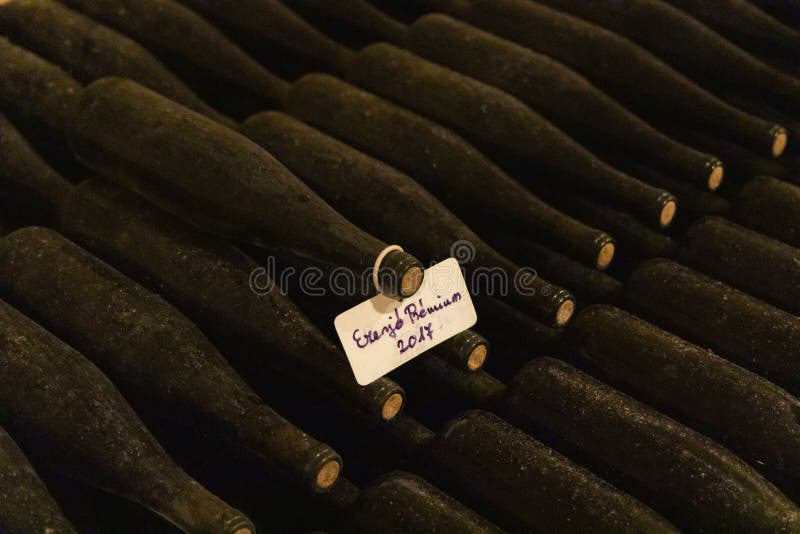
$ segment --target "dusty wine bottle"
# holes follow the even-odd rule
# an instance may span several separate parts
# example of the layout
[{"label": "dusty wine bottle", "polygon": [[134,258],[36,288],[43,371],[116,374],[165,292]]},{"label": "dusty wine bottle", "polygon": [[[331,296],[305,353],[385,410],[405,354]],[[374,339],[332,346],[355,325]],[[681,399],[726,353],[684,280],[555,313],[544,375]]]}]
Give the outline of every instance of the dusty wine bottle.
[{"label": "dusty wine bottle", "polygon": [[[671,532],[673,528],[650,509],[489,412],[475,410],[466,412],[452,419],[435,435],[428,430],[425,440],[417,444],[417,454],[424,455],[448,490],[468,504],[473,503],[478,510],[486,510],[490,517],[502,518],[505,527],[517,530],[557,531],[563,529],[627,532],[648,531]],[[407,437],[416,438],[426,435],[418,423],[414,425],[408,424],[417,431]],[[409,433],[407,428],[397,427],[390,431]]]},{"label": "dusty wine bottle", "polygon": [[299,16],[284,3],[277,0],[181,0],[182,3],[216,21],[224,23],[255,38],[276,43],[305,57],[309,56],[325,68],[334,72],[343,72],[346,64],[352,55],[352,51],[324,35]]},{"label": "dusty wine bottle", "polygon": [[535,265],[537,272],[548,279],[553,280],[560,285],[571,288],[581,302],[606,302],[614,299],[621,289],[621,283],[611,276],[597,269],[591,269],[571,259],[549,249],[531,240],[508,234],[497,229],[482,231],[482,235],[486,236],[489,242],[503,252],[507,252],[512,259],[522,265]]},{"label": "dusty wine bottle", "polygon": [[330,505],[343,515],[342,530],[369,534],[377,534],[387,532],[454,532],[474,534],[499,534],[502,530],[424,479],[408,472],[396,471],[386,474],[371,482],[361,490],[350,483],[338,501]]},{"label": "dusty wine bottle", "polygon": [[[800,81],[775,69],[752,56],[694,18],[665,2],[654,0],[638,0],[609,6],[607,2],[594,0],[581,2],[572,2],[568,0],[541,0],[547,5],[589,20],[635,41],[685,72],[706,80],[712,80],[712,84],[733,85],[765,99],[790,105],[796,109],[800,102]],[[674,39],[674,35],[681,35],[681,39]],[[727,15],[732,18],[732,14],[726,11]]]},{"label": "dusty wine bottle", "polygon": [[673,254],[677,246],[671,238],[648,227],[626,212],[616,210],[592,199],[575,195],[538,191],[547,202],[575,217],[608,232],[615,237],[617,245],[617,252],[616,256],[624,262],[637,259],[668,256]]},{"label": "dusty wine bottle", "polygon": [[594,24],[535,2],[524,0],[423,0],[435,10],[443,11],[565,63],[586,76],[612,94],[640,100],[642,111],[659,107],[667,109],[674,120],[679,118],[736,140],[758,152],[776,156],[781,154],[787,143],[786,131],[779,125],[748,114],[729,105],[694,83],[649,52],[623,37]]},{"label": "dusty wine bottle", "polygon": [[[209,231],[232,239],[278,250],[290,250],[292,255],[312,259],[332,268],[342,266],[359,273],[371,266],[387,246],[342,217],[269,154],[247,138],[127,80],[109,78],[95,82],[83,90],[76,112],[76,119],[69,132],[71,144],[79,160],[96,171],[143,195],[151,201]],[[420,287],[424,274],[421,263],[406,252],[395,250],[388,253],[379,266],[383,293],[394,296],[409,297]],[[154,121],[161,126],[152,128]]]},{"label": "dusty wine bottle", "polygon": [[348,69],[349,78],[364,87],[456,129],[484,146],[528,163],[533,162],[559,174],[559,181],[568,181],[571,186],[631,211],[657,227],[668,227],[676,210],[675,198],[668,192],[643,183],[612,168],[597,158],[520,101],[504,92],[476,80],[430,62],[394,46],[380,43],[368,46],[356,54]]},{"label": "dusty wine bottle", "polygon": [[633,159],[619,150],[598,148],[598,155],[616,167],[660,188],[668,190],[676,196],[678,204],[681,208],[675,219],[675,223],[681,226],[702,216],[721,214],[727,212],[730,208],[730,203],[724,198],[716,193],[698,188],[691,184],[673,177],[654,167],[651,163]]},{"label": "dusty wine bottle", "polygon": [[589,307],[578,313],[565,335],[566,343],[580,359],[599,371],[613,383],[641,400],[720,442],[762,472],[772,481],[795,495],[800,472],[797,459],[800,440],[800,428],[796,416],[800,407],[800,401],[765,379],[702,348],[688,342],[617,308],[602,305]]},{"label": "dusty wine bottle", "polygon": [[800,170],[793,170],[789,165],[784,165],[783,161],[766,158],[730,141],[694,131],[683,131],[678,135],[697,146],[706,147],[714,150],[721,154],[728,163],[729,175],[738,182],[759,175],[773,176],[796,184],[800,183]]},{"label": "dusty wine bottle", "polygon": [[644,491],[652,493],[654,506],[684,528],[728,531],[732,529],[778,531],[796,530],[800,525],[800,510],[752,468],[726,449],[707,438],[621,393],[565,363],[551,358],[541,358],[531,362],[512,381],[501,412],[523,429],[544,429],[591,461],[638,484]]},{"label": "dusty wine bottle", "polygon": [[62,198],[70,190],[70,185],[40,157],[18,130],[6,117],[0,114],[0,181],[0,206],[4,217],[24,222],[35,222],[30,219],[35,217],[47,223],[52,223],[56,214],[55,210]]},{"label": "dusty wine bottle", "polygon": [[246,517],[220,500],[181,470],[159,445],[120,394],[100,371],[80,354],[5,302],[0,301],[0,354],[4,369],[0,391],[0,421],[32,457],[48,461],[54,469],[149,508],[188,533],[253,534],[255,529]]},{"label": "dusty wine bottle", "polygon": [[733,203],[731,214],[734,219],[741,224],[782,241],[794,247],[800,247],[800,187],[769,177],[759,176],[749,181],[742,187]]},{"label": "dusty wine bottle", "polygon": [[288,83],[269,72],[202,17],[174,0],[62,0],[67,4],[124,32],[160,54],[173,56],[199,69],[218,77],[226,82],[259,96],[272,103],[278,102],[289,87]]},{"label": "dusty wine bottle", "polygon": [[389,16],[366,0],[341,0],[334,3],[324,0],[289,0],[285,3],[296,10],[300,9],[317,14],[331,20],[336,20],[360,32],[379,40],[402,44],[406,36],[407,26]]},{"label": "dusty wine bottle", "polygon": [[600,264],[608,257],[610,237],[554,210],[508,176],[464,140],[443,127],[333,77],[319,74],[312,74],[303,77],[294,84],[284,103],[286,112],[409,174],[455,211],[466,223],[486,217],[496,218],[521,232],[530,232],[558,250],[592,266]]},{"label": "dusty wine bottle", "polygon": [[793,315],[672,261],[656,259],[641,264],[631,275],[624,288],[623,299],[630,308],[639,315],[688,340],[709,348],[740,365],[758,373],[795,394],[800,390],[800,362],[796,349],[800,340],[800,319]]},{"label": "dusty wine bottle", "polygon": [[0,40],[0,100],[6,109],[10,109],[15,113],[14,117],[27,121],[37,121],[56,131],[63,131],[69,123],[71,114],[81,90],[81,85],[61,69],[30,52],[13,44],[3,36]]},{"label": "dusty wine bottle", "polygon": [[2,245],[3,264],[0,268],[0,289],[7,298],[78,349],[110,377],[139,411],[174,421],[186,421],[187,428],[198,427],[206,429],[205,436],[213,437],[243,457],[254,462],[266,472],[276,472],[310,491],[325,491],[333,485],[340,470],[341,460],[331,448],[317,441],[287,421],[265,404],[234,371],[199,330],[170,305],[54,231],[30,226],[6,236]]},{"label": "dusty wine bottle", "polygon": [[744,0],[724,0],[720,2],[708,3],[701,0],[669,0],[669,3],[677,7],[746,49],[751,49],[765,53],[775,53],[792,57],[800,47],[800,32],[785,25],[751,3]]},{"label": "dusty wine bottle", "polygon": [[433,61],[497,87],[520,99],[556,125],[568,132],[575,130],[592,134],[602,130],[602,138],[625,146],[626,150],[636,151],[680,178],[693,182],[704,188],[717,189],[722,182],[724,170],[721,160],[669,138],[642,120],[595,87],[587,80],[567,67],[541,54],[441,14],[432,14],[421,18],[410,27],[408,46],[410,50]]},{"label": "dusty wine bottle", "polygon": [[343,354],[298,309],[271,280],[269,272],[229,244],[202,233],[150,205],[143,199],[107,182],[90,180],[74,188],[61,209],[59,226],[71,237],[99,256],[108,260],[155,292],[164,295],[226,350],[226,354],[250,378],[276,373],[289,376],[297,383],[318,382],[323,389],[339,395],[372,418],[383,421],[392,419],[402,408],[405,393],[397,384],[386,378],[379,379],[367,386],[357,385]]},{"label": "dusty wine bottle", "polygon": [[468,329],[445,341],[434,349],[435,353],[456,367],[471,372],[475,372],[482,368],[486,360],[489,353],[489,344],[488,340],[473,330]]},{"label": "dusty wine bottle", "polygon": [[10,436],[0,427],[0,493],[3,497],[0,501],[0,524],[5,532],[35,532],[57,534],[72,534],[76,532],[64,515],[24,454]]},{"label": "dusty wine bottle", "polygon": [[[434,197],[406,175],[285,114],[266,111],[250,118],[243,125],[242,132],[263,147],[338,211],[359,226],[374,228],[375,233],[395,242],[407,243],[414,253],[430,260],[440,260],[459,253],[456,249],[461,242],[467,248],[461,264],[470,275],[484,269],[499,268],[510,279],[518,281],[520,269],[485,243]],[[537,276],[525,287],[535,294],[526,293],[508,284],[508,298],[535,314],[537,318],[557,326],[566,324],[574,309],[574,301],[568,292]],[[416,225],[396,224],[398,220],[417,221],[427,229],[421,233]],[[486,291],[498,291],[493,287],[486,287]]]},{"label": "dusty wine bottle", "polygon": [[774,16],[781,20],[784,24],[788,24],[795,28],[800,28],[800,8],[790,2],[785,2],[778,0],[754,0],[753,3]]},{"label": "dusty wine bottle", "polygon": [[[106,76],[118,76],[130,78],[227,126],[234,126],[233,122],[220,114],[206,104],[144,48],[134,41],[53,0],[11,0],[0,4],[0,31],[22,45],[50,60],[67,70],[80,81],[87,83]],[[86,42],[87,36],[91,36],[91,40]]]},{"label": "dusty wine bottle", "polygon": [[800,316],[800,250],[720,218],[708,218],[694,224],[685,235],[677,255],[680,262],[725,283],[795,314]]}]

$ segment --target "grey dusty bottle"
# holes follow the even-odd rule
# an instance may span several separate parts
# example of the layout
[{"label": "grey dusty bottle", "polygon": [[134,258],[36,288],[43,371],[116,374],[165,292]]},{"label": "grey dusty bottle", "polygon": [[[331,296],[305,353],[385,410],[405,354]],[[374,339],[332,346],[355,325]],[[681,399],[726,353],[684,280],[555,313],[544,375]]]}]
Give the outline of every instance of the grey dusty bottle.
[{"label": "grey dusty bottle", "polygon": [[796,497],[800,472],[797,468],[800,434],[796,415],[800,409],[800,402],[787,392],[760,376],[617,308],[603,305],[587,307],[578,314],[565,335],[564,350],[608,381],[639,399],[718,441],[746,460],[792,497]]},{"label": "grey dusty bottle", "polygon": [[39,464],[48,463],[56,470],[149,508],[189,534],[253,534],[255,529],[246,517],[209,492],[177,466],[156,441],[121,395],[101,371],[80,354],[5,302],[0,300],[0,355],[5,371],[0,377],[0,422]]},{"label": "grey dusty bottle", "polygon": [[9,234],[0,244],[0,292],[8,299],[78,349],[101,368],[143,415],[189,429],[202,427],[204,436],[222,445],[230,455],[251,462],[267,473],[274,473],[308,491],[325,491],[333,485],[341,469],[341,458],[332,450],[290,423],[265,404],[228,364],[199,330],[173,307],[54,231],[30,226]]},{"label": "grey dusty bottle", "polygon": [[10,436],[0,427],[0,496],[0,524],[3,530],[10,532],[46,532],[54,534],[74,534],[74,530],[24,454]]},{"label": "grey dusty bottle", "polygon": [[333,77],[320,74],[309,74],[294,83],[283,104],[286,112],[340,140],[407,173],[432,193],[468,224],[480,219],[493,218],[520,232],[531,232],[552,247],[591,266],[602,266],[608,255],[611,237],[555,210],[507,175],[474,147],[453,132],[431,121]]},{"label": "grey dusty bottle", "polygon": [[[392,242],[406,243],[410,252],[429,261],[440,261],[452,255],[457,243],[464,243],[469,257],[463,258],[463,264],[471,290],[501,291],[496,288],[475,288],[469,281],[476,270],[500,269],[509,281],[515,280],[520,268],[491,248],[431,194],[406,175],[383,163],[285,114],[277,112],[264,112],[249,118],[242,127],[242,132],[265,148],[326,201],[355,224],[373,229],[376,234]],[[567,324],[575,304],[568,291],[548,283],[543,277],[537,276],[527,288],[532,293],[525,293],[508,284],[508,299],[529,311],[542,321],[558,326]],[[419,231],[420,224],[427,230]],[[409,221],[401,225],[397,221]]]},{"label": "grey dusty bottle", "polygon": [[498,35],[551,57],[571,67],[614,96],[620,97],[640,111],[667,110],[674,121],[679,119],[728,137],[762,154],[777,156],[784,151],[788,138],[785,130],[781,125],[746,113],[728,104],[693,82],[651,53],[618,34],[579,18],[536,2],[520,0],[423,0],[430,9],[445,12]]},{"label": "grey dusty bottle", "polygon": [[[169,211],[176,213],[208,231],[242,242],[286,251],[331,267],[347,267],[359,273],[372,266],[376,258],[387,245],[347,221],[269,154],[247,138],[127,80],[109,78],[95,82],[83,90],[70,131],[70,141],[79,160],[96,171],[141,194]],[[384,293],[403,297],[413,295],[422,283],[423,266],[409,254],[396,250],[389,253],[378,268],[387,275],[381,277]],[[154,121],[161,125],[152,129]]]},{"label": "grey dusty bottle", "polygon": [[656,259],[643,263],[635,270],[626,283],[623,298],[627,306],[639,315],[690,341],[711,349],[721,355],[765,377],[795,394],[800,391],[800,355],[796,352],[800,340],[800,319],[796,316],[772,306],[760,300],[672,261]]}]

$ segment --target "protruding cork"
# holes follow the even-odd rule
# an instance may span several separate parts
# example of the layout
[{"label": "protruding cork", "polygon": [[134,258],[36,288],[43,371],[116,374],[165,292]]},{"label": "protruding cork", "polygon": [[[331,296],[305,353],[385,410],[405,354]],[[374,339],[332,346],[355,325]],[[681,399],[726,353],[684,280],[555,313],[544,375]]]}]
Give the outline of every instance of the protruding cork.
[{"label": "protruding cork", "polygon": [[341,466],[339,462],[334,460],[331,460],[324,465],[319,471],[316,478],[316,483],[319,488],[325,490],[331,488],[338,478],[341,471]]},{"label": "protruding cork", "polygon": [[391,420],[399,414],[403,406],[404,402],[403,396],[398,393],[393,393],[384,404],[382,410],[382,416],[384,420],[389,421]]},{"label": "protruding cork", "polygon": [[406,252],[395,250],[386,255],[379,267],[379,281],[383,293],[388,296],[404,298],[411,296],[418,290],[422,283],[424,276],[422,264],[415,258]]},{"label": "protruding cork", "polygon": [[401,282],[401,294],[404,296],[411,296],[418,290],[421,285],[424,275],[423,270],[419,267],[411,267],[403,276]]},{"label": "protruding cork", "polygon": [[597,257],[596,265],[598,269],[603,270],[607,268],[610,264],[615,254],[615,242],[607,242],[601,247]]},{"label": "protruding cork", "polygon": [[472,351],[468,359],[467,363],[469,370],[473,371],[477,371],[482,367],[486,359],[488,353],[488,349],[486,345],[479,345]]},{"label": "protruding cork", "polygon": [[724,169],[723,164],[719,163],[713,167],[708,179],[708,186],[709,190],[713,191],[717,190],[720,186],[723,180],[724,174]]},{"label": "protruding cork", "polygon": [[565,326],[570,320],[574,312],[575,308],[575,304],[573,300],[565,300],[559,307],[556,316],[555,320],[556,326],[561,327]]},{"label": "protruding cork", "polygon": [[670,225],[676,213],[677,209],[677,204],[675,200],[668,200],[664,205],[661,212],[660,216],[659,221],[662,227],[666,227]]},{"label": "protruding cork", "polygon": [[788,142],[788,138],[786,130],[779,126],[775,128],[773,136],[772,155],[777,158],[783,153],[786,147]]}]

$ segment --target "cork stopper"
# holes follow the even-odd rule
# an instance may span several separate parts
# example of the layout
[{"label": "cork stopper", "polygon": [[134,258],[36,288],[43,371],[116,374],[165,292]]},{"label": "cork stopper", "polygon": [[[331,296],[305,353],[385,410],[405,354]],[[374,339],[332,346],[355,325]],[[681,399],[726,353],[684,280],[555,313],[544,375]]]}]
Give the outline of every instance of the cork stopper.
[{"label": "cork stopper", "polygon": [[[241,528],[235,531],[234,534],[253,534],[252,530],[248,528],[244,527],[246,528]],[[0,0],[0,5],[5,1],[11,1],[9,0]]]},{"label": "cork stopper", "polygon": [[772,153],[773,157],[777,157],[781,155],[784,151],[787,145],[788,141],[788,137],[786,131],[782,127],[778,127],[774,133],[772,149]]},{"label": "cork stopper", "polygon": [[723,180],[724,172],[724,168],[721,163],[713,167],[708,179],[708,186],[709,190],[713,191],[717,190],[720,186]]},{"label": "cork stopper", "polygon": [[392,297],[407,298],[417,292],[424,279],[424,271],[421,263],[411,255],[398,249],[388,253],[383,259],[379,267],[378,280],[384,294]]},{"label": "cork stopper", "polygon": [[486,359],[488,351],[487,345],[481,344],[473,349],[469,356],[467,361],[467,365],[470,371],[476,371],[480,369],[483,365]]},{"label": "cork stopper", "polygon": [[614,242],[607,242],[601,247],[597,257],[596,265],[598,269],[603,270],[607,268],[610,264],[614,257],[615,253],[615,246]]},{"label": "cork stopper", "polygon": [[662,227],[666,227],[670,225],[676,213],[677,209],[677,203],[673,200],[668,200],[663,206],[660,214],[659,221]]},{"label": "cork stopper", "polygon": [[574,312],[575,308],[574,301],[570,300],[565,300],[559,307],[556,316],[555,322],[557,326],[562,327],[566,325],[570,320]]},{"label": "cork stopper", "polygon": [[324,464],[317,474],[316,480],[316,484],[318,488],[325,490],[330,489],[337,480],[341,470],[341,466],[339,462],[334,460],[332,460]]},{"label": "cork stopper", "polygon": [[381,412],[382,417],[385,421],[389,421],[395,418],[400,412],[404,404],[403,396],[399,393],[393,393],[386,401],[383,406]]},{"label": "cork stopper", "polygon": [[409,296],[414,294],[418,290],[422,283],[424,276],[423,270],[419,267],[415,266],[408,270],[403,276],[401,280],[401,294],[404,296]]}]

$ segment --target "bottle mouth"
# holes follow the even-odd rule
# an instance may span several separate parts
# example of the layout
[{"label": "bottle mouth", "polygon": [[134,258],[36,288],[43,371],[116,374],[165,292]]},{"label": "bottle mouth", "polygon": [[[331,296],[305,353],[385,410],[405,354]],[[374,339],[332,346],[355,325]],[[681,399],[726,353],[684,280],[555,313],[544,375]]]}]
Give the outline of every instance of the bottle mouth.
[{"label": "bottle mouth", "polygon": [[775,125],[773,128],[773,143],[771,149],[773,157],[777,157],[781,155],[784,151],[787,145],[788,141],[788,137],[785,129],[781,126]]},{"label": "bottle mouth", "polygon": [[708,178],[707,185],[709,190],[715,191],[719,188],[722,183],[724,175],[724,167],[722,162],[717,161],[713,166]]},{"label": "bottle mouth", "polygon": [[384,421],[389,421],[395,418],[402,410],[404,403],[404,399],[402,394],[395,392],[388,397],[384,403],[381,410],[381,415]]},{"label": "bottle mouth", "polygon": [[319,490],[327,490],[331,488],[338,479],[341,469],[341,465],[339,461],[335,460],[330,460],[322,466],[322,468],[317,473],[316,480],[316,485]]},{"label": "bottle mouth", "polygon": [[605,270],[611,263],[615,255],[616,248],[614,241],[608,241],[602,245],[598,253],[596,261],[596,267],[601,270]]},{"label": "bottle mouth", "polygon": [[410,296],[417,292],[422,283],[424,277],[424,273],[421,267],[417,266],[413,266],[402,275],[400,293],[403,298]]},{"label": "bottle mouth", "polygon": [[564,327],[571,319],[575,310],[575,303],[571,294],[567,290],[563,290],[556,295],[556,300],[560,302],[557,308],[554,319],[554,326],[559,327]]},{"label": "bottle mouth", "polygon": [[666,201],[663,205],[662,209],[659,216],[659,222],[662,228],[668,227],[672,222],[677,211],[677,204],[674,198]]},{"label": "bottle mouth", "polygon": [[256,534],[256,529],[250,520],[243,516],[233,518],[225,524],[224,530],[231,534]]},{"label": "bottle mouth", "polygon": [[470,371],[474,372],[480,369],[485,363],[488,352],[488,348],[485,344],[481,343],[474,348],[471,352],[467,360],[467,366]]}]

